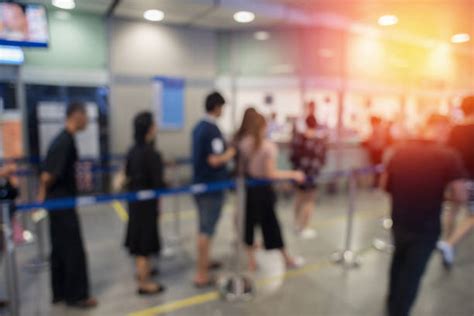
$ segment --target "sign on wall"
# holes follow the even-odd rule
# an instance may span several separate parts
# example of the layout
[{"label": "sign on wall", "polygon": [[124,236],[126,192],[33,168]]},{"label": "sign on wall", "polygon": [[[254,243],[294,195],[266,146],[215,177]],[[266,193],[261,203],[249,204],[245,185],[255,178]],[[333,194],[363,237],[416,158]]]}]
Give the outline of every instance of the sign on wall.
[{"label": "sign on wall", "polygon": [[179,130],[184,128],[184,93],[185,83],[184,79],[164,77],[153,77],[153,105],[157,123],[160,130]]},{"label": "sign on wall", "polygon": [[14,110],[16,111],[0,111],[0,159],[11,158],[17,158],[23,156],[23,141],[21,113],[22,112]]}]

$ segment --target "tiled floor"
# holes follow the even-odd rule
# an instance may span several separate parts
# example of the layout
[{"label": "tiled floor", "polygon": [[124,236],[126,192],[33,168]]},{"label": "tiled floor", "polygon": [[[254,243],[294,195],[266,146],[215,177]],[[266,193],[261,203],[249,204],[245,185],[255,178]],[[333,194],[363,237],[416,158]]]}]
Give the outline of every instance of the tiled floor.
[{"label": "tiled floor", "polygon": [[[291,200],[280,198],[279,213],[290,253],[305,256],[307,263],[305,267],[282,276],[284,272],[277,253],[262,251],[259,255],[260,270],[252,276],[257,284],[257,295],[252,301],[244,303],[230,303],[220,300],[212,290],[195,290],[191,284],[194,258],[195,222],[194,205],[189,197],[180,198],[183,247],[174,256],[158,260],[161,271],[159,280],[168,286],[168,292],[163,296],[144,298],[135,295],[136,288],[132,261],[122,247],[124,225],[111,205],[102,205],[81,210],[84,235],[88,251],[92,293],[101,301],[99,308],[86,312],[50,305],[49,274],[47,270],[39,273],[31,273],[24,269],[25,264],[35,256],[36,244],[18,248],[22,309],[22,315],[30,316],[67,315],[101,316],[116,315],[154,315],[163,310],[155,307],[177,302],[165,315],[266,315],[277,316],[296,315],[347,316],[351,315],[370,316],[383,315],[390,255],[376,251],[371,245],[374,237],[388,238],[388,234],[381,226],[381,219],[388,211],[388,201],[381,192],[360,192],[357,201],[357,212],[354,228],[353,248],[361,253],[362,264],[360,268],[347,271],[328,262],[328,255],[342,247],[346,225],[345,214],[347,202],[345,195],[321,197],[313,224],[319,233],[318,238],[308,241],[299,240],[293,235],[291,215]],[[474,316],[474,255],[472,251],[474,244],[474,236],[470,236],[459,248],[457,264],[451,273],[446,273],[442,268],[437,253],[432,259],[413,314],[421,316]],[[214,246],[216,257],[225,261],[227,267],[221,273],[232,268],[233,257],[232,198],[229,198]],[[168,199],[164,203],[163,236],[169,241],[173,235],[173,218],[170,212],[174,201]]]}]

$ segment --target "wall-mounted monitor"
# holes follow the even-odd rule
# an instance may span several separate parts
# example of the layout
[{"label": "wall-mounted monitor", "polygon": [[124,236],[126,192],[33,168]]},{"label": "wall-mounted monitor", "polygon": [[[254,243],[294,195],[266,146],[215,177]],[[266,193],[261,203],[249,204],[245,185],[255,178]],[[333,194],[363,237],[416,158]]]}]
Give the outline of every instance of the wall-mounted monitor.
[{"label": "wall-mounted monitor", "polygon": [[12,46],[4,46],[0,45],[0,64],[15,65],[19,65],[23,64],[24,60],[24,54],[21,48]]},{"label": "wall-mounted monitor", "polygon": [[0,1],[0,45],[32,47],[47,47],[49,40],[49,32],[47,14],[47,10],[43,5],[33,4],[26,4],[11,2]]}]

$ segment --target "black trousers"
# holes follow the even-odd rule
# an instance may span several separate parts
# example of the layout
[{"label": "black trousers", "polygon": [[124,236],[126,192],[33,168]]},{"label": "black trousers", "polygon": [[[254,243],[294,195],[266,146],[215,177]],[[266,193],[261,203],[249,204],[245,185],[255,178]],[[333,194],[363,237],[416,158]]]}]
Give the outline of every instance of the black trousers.
[{"label": "black trousers", "polygon": [[262,231],[265,247],[267,250],[276,249],[282,249],[284,246],[280,225],[275,212],[276,194],[271,186],[261,186],[257,187],[247,187],[245,229],[245,243],[249,246],[254,246],[254,235],[256,226],[260,226]]},{"label": "black trousers", "polygon": [[89,287],[87,269],[86,256],[83,244],[80,222],[75,208],[65,210],[53,211],[49,213],[50,233],[50,238],[52,246],[51,259],[51,279],[53,300],[62,301],[69,303],[74,303],[89,298]]},{"label": "black trousers", "polygon": [[432,253],[436,246],[438,235],[434,234],[428,236],[424,235],[418,235],[410,233],[393,231],[395,247],[390,272],[390,278],[388,302],[388,311],[390,316],[409,316],[412,305],[415,301],[420,284],[428,262]]}]

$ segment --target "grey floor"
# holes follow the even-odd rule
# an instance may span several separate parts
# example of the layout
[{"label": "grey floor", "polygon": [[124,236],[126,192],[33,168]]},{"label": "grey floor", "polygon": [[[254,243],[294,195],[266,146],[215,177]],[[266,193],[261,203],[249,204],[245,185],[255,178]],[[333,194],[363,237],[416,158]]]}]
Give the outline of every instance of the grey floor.
[{"label": "grey floor", "polygon": [[[112,205],[102,205],[81,210],[82,224],[88,252],[92,292],[100,301],[100,307],[90,311],[79,311],[60,306],[50,306],[49,271],[31,272],[24,267],[36,255],[36,244],[24,246],[18,249],[20,276],[22,315],[82,315],[86,316],[129,315],[143,316],[148,315],[268,315],[275,316],[284,315],[359,316],[383,315],[390,255],[371,248],[374,237],[389,238],[388,234],[381,226],[381,218],[388,213],[388,201],[383,193],[365,191],[358,194],[356,218],[354,228],[353,248],[360,254],[362,261],[361,268],[347,271],[328,262],[329,254],[342,247],[345,228],[345,214],[347,202],[345,195],[323,196],[318,201],[318,208],[313,224],[319,234],[318,238],[308,241],[299,240],[293,235],[291,215],[291,199],[280,198],[279,213],[290,253],[304,257],[308,263],[304,268],[284,273],[280,258],[277,253],[260,251],[259,258],[260,270],[252,276],[257,284],[257,294],[254,300],[244,303],[227,303],[219,299],[213,290],[196,290],[191,285],[194,257],[195,216],[192,201],[187,197],[180,198],[181,224],[183,247],[173,255],[156,261],[161,270],[160,281],[167,285],[169,291],[163,296],[144,298],[135,295],[136,286],[132,261],[121,247],[125,225],[120,219]],[[451,273],[446,273],[441,267],[439,255],[433,256],[412,315],[427,316],[474,316],[474,310],[474,236],[470,236],[459,248],[456,265]],[[235,261],[232,255],[233,244],[232,211],[233,200],[230,196],[215,242],[215,256],[223,260],[228,271]],[[173,234],[173,217],[168,213],[163,216],[163,235],[170,245]],[[164,212],[173,210],[173,199],[164,200]]]}]

